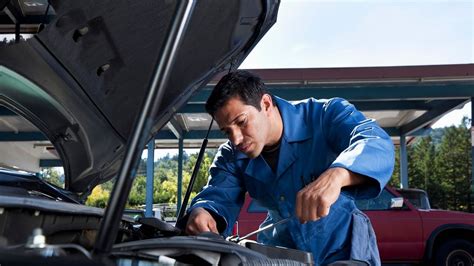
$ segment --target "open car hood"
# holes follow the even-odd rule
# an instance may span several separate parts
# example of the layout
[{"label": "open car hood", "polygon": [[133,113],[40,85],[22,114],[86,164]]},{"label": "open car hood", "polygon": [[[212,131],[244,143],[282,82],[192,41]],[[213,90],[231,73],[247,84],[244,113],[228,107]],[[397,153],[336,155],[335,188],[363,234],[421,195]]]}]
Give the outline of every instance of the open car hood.
[{"label": "open car hood", "polygon": [[[38,34],[24,42],[6,47],[0,48],[0,104],[5,106],[28,119],[44,133],[55,147],[62,160],[65,173],[65,188],[79,194],[90,191],[98,184],[108,180],[117,174],[126,146],[150,83],[157,60],[178,1],[156,0],[126,1],[107,0],[50,0],[57,17]],[[150,139],[196,91],[204,86],[217,73],[237,68],[260,39],[276,21],[279,0],[245,0],[239,1],[205,0],[197,2],[181,45],[178,49],[166,91],[149,135]]]}]

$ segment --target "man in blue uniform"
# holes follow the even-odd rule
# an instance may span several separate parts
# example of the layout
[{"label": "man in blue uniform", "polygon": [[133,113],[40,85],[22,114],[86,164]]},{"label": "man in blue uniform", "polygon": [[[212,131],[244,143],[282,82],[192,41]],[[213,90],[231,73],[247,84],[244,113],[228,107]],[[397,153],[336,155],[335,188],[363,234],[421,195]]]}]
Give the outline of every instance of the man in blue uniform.
[{"label": "man in blue uniform", "polygon": [[365,261],[373,265],[380,265],[380,260],[374,233],[369,220],[354,204],[354,199],[376,197],[390,178],[394,164],[394,149],[390,138],[372,119],[368,119],[346,100],[338,98],[323,100],[309,99],[291,103],[269,94],[260,78],[246,71],[238,71],[227,74],[219,81],[206,103],[206,109],[215,119],[220,128],[230,140],[220,146],[210,170],[210,177],[207,185],[194,199],[186,217],[186,233],[197,234],[208,231],[229,235],[243,203],[245,192],[260,204],[268,209],[268,215],[261,227],[291,217],[290,221],[258,235],[258,241],[269,245],[289,247],[312,252],[316,265],[326,264],[338,260],[352,259]]}]

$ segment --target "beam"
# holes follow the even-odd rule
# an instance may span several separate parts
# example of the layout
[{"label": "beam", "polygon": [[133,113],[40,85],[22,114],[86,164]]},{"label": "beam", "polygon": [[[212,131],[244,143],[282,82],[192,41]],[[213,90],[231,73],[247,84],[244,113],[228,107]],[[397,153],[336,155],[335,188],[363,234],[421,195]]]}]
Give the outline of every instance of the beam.
[{"label": "beam", "polygon": [[[45,16],[43,15],[28,15],[22,18],[22,25],[31,24],[39,24],[43,23],[47,24],[51,22],[51,21],[57,16],[53,14],[49,14]],[[14,23],[11,18],[8,15],[4,14],[0,16],[0,24],[5,25],[14,25]]]},{"label": "beam", "polygon": [[[48,140],[48,138],[44,136],[41,132],[20,132],[16,133],[12,132],[8,132],[2,131],[4,132],[0,132],[0,142],[17,141],[41,141]],[[175,140],[177,139],[173,132],[169,130],[160,130],[155,136],[156,139],[169,140]],[[206,135],[207,130],[197,130],[186,133],[186,139],[203,139]],[[226,137],[223,133],[218,130],[214,130],[210,132],[209,139],[226,139]]]},{"label": "beam", "polygon": [[[22,132],[16,133],[3,131],[5,132],[0,132],[0,142],[19,141],[44,141],[49,139],[40,132]],[[155,136],[156,139],[161,140],[177,140],[176,135],[170,130],[160,130]],[[204,139],[206,135],[207,130],[195,130],[186,133],[186,139]],[[212,130],[209,135],[209,139],[228,139],[221,131],[217,130]],[[402,129],[396,128],[383,128],[390,136],[399,136]],[[421,130],[416,130],[411,133],[410,136],[415,136],[426,135],[426,129],[419,129]]]},{"label": "beam", "polygon": [[38,141],[49,140],[40,132],[20,132],[16,133],[12,132],[0,132],[0,141]]},{"label": "beam", "polygon": [[[433,105],[437,103],[443,100],[436,100],[432,101],[424,100],[407,100],[393,101],[395,100],[387,101],[389,100],[381,101],[359,101],[355,100],[350,102],[355,105],[358,110],[363,111],[371,111],[394,110],[428,110],[432,109]],[[177,113],[206,113],[204,103],[195,103],[189,103],[180,109]],[[311,97],[309,94],[306,98]]]},{"label": "beam", "polygon": [[[38,33],[39,27],[40,24],[21,24],[20,27],[20,34],[34,34]],[[1,16],[0,18],[0,34],[15,34],[16,29],[16,25],[15,24],[9,25],[5,25],[1,23]]]},{"label": "beam", "polygon": [[62,167],[62,161],[59,159],[40,159],[39,164],[40,167]]},{"label": "beam", "polygon": [[[193,130],[195,131],[190,131],[186,133],[186,139],[204,139],[206,135],[207,130]],[[167,130],[161,130],[155,135],[156,139],[167,140],[175,140],[176,138],[172,132]],[[228,139],[221,131],[217,130],[212,130],[209,134],[209,139]],[[382,128],[391,136],[400,136],[400,128],[391,127],[389,128]],[[414,132],[410,136],[415,136],[426,135],[428,129],[421,129]]]},{"label": "beam", "polygon": [[[161,130],[155,135],[156,139],[160,140],[176,140],[175,135],[171,131],[167,130]],[[186,139],[204,139],[206,135],[207,130],[194,130],[186,133]],[[209,135],[209,139],[228,139],[221,131],[217,130],[211,130]],[[430,133],[431,128],[421,128],[412,132],[409,136],[423,136]],[[385,127],[384,130],[391,136],[400,136],[400,129],[395,127]]]},{"label": "beam", "polygon": [[[334,85],[322,84],[296,85],[292,86],[270,85],[268,87],[273,94],[279,97],[289,100],[298,100],[310,97],[323,98],[341,97],[350,101],[359,100],[385,100],[418,99],[420,100],[434,98],[442,99],[455,98],[471,99],[469,98],[474,95],[474,81],[445,82],[437,83],[433,82],[427,83],[414,83],[404,84],[406,83],[395,84],[391,83],[387,84],[340,84]],[[212,87],[206,86],[188,101],[202,103],[206,101],[210,94]]]},{"label": "beam", "polygon": [[[195,130],[186,133],[186,139],[204,139],[206,135],[207,131],[208,130]],[[170,131],[165,130],[161,130],[155,135],[156,139],[165,139],[169,140],[170,139],[176,140],[176,136]],[[218,130],[212,130],[209,135],[209,139],[227,139],[227,138],[223,133]]]},{"label": "beam", "polygon": [[407,124],[400,127],[400,133],[406,135],[411,135],[411,133],[427,125],[444,114],[467,102],[469,100],[460,99],[456,100],[447,100],[443,102],[436,107],[429,111],[412,121]]},{"label": "beam", "polygon": [[[12,132],[0,132],[0,142],[19,141],[41,141],[48,140],[44,135],[39,132],[21,132],[16,134]],[[191,140],[201,140],[205,138],[206,132],[205,130],[197,130],[195,131],[191,131],[186,133],[186,139]],[[155,135],[157,140],[177,140],[175,135],[171,131],[167,130],[162,130]],[[220,139],[224,140],[228,138],[218,130],[214,130],[210,132],[209,139]],[[383,128],[390,136],[400,136],[400,129],[396,128]],[[429,133],[430,129],[426,129],[422,128],[411,133],[410,136],[423,136]],[[61,164],[59,160],[59,167]]]},{"label": "beam", "polygon": [[183,137],[183,131],[179,123],[174,116],[169,120],[168,125],[168,126],[170,130],[175,136],[178,139]]},{"label": "beam", "polygon": [[10,18],[14,25],[15,24],[20,24],[24,23],[25,14],[24,13],[20,5],[19,1],[8,1],[4,6],[3,10],[8,17]]},{"label": "beam", "polygon": [[[401,135],[400,130],[399,128],[393,127],[388,127],[390,128],[385,127],[384,130],[389,136],[393,137],[397,137]],[[412,132],[409,136],[424,136],[428,135],[431,131],[431,128],[421,128],[417,130]]]},{"label": "beam", "polygon": [[11,0],[0,0],[0,12],[3,11],[3,10],[7,5],[10,1]]}]

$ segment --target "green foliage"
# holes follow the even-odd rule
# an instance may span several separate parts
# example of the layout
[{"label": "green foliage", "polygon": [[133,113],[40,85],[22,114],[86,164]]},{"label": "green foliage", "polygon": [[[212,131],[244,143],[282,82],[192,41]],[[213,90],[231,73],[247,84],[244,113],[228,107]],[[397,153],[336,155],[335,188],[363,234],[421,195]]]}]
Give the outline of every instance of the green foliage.
[{"label": "green foliage", "polygon": [[456,127],[452,126],[447,128],[441,142],[436,159],[436,172],[433,176],[438,177],[434,181],[439,183],[436,186],[440,189],[436,192],[438,197],[435,204],[442,208],[446,208],[464,211],[470,209],[469,197],[470,193],[471,165],[471,151],[470,134],[469,129],[464,125]]},{"label": "green foliage", "polygon": [[91,194],[87,199],[85,204],[89,206],[92,206],[101,208],[105,208],[107,204],[110,195],[109,191],[103,189],[101,185],[97,185],[93,190]]},{"label": "green foliage", "polygon": [[45,181],[58,187],[63,188],[65,187],[64,176],[64,175],[60,173],[61,172],[54,168],[42,168],[39,174],[40,178],[41,178]]},{"label": "green foliage", "polygon": [[431,183],[430,178],[434,177],[435,161],[435,147],[432,141],[431,135],[420,139],[414,146],[409,148],[410,154],[409,166],[410,170],[409,177],[409,183],[411,187],[420,188],[426,190],[429,194]]},{"label": "green foliage", "polygon": [[[407,146],[408,174],[409,186],[426,190],[430,198],[431,205],[437,208],[464,211],[473,211],[470,201],[471,191],[471,147],[470,122],[468,118],[463,118],[461,125],[448,127],[434,130],[427,136],[417,138],[415,142]],[[390,182],[392,186],[399,187],[400,181],[400,176],[399,149],[397,146],[397,155],[394,173]]]},{"label": "green foliage", "polygon": [[[178,156],[176,155],[172,157],[168,155],[155,162],[154,169],[154,182],[153,195],[154,203],[168,203],[177,204]],[[132,185],[131,191],[128,199],[127,208],[136,208],[145,204],[146,186],[146,161],[142,160],[137,171],[137,175]],[[95,188],[85,203],[90,206],[105,207],[115,180],[111,180]],[[215,152],[211,150],[205,153],[191,195],[191,200],[198,193],[207,182],[208,178],[208,172],[209,168],[212,163]],[[183,180],[182,199],[183,199],[189,183],[198,155],[198,153],[188,155],[184,152],[183,159]]]},{"label": "green foliage", "polygon": [[395,149],[395,162],[394,171],[391,178],[388,183],[389,186],[398,187],[400,187],[400,150],[399,146],[396,146]]},{"label": "green foliage", "polygon": [[[201,164],[194,186],[192,191],[198,193],[207,183],[209,175],[208,171],[213,161],[216,151],[207,151],[204,155]],[[191,175],[196,164],[196,159],[197,161],[198,153],[191,155],[186,163],[184,167],[185,171]],[[184,177],[183,183],[186,183],[186,189],[189,182],[189,177],[186,181]]]},{"label": "green foliage", "polygon": [[142,175],[138,176],[137,175],[132,185],[128,201],[129,206],[134,206],[143,205],[145,202],[146,188],[146,177]]}]

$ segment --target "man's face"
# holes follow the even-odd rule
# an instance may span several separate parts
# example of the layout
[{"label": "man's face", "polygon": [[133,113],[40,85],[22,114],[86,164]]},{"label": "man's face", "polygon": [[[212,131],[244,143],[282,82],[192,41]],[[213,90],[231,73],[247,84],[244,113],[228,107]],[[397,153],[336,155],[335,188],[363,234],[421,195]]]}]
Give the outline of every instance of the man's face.
[{"label": "man's face", "polygon": [[251,158],[255,158],[260,155],[261,152],[267,141],[270,125],[270,120],[262,99],[261,103],[261,111],[259,111],[253,106],[244,104],[237,96],[228,100],[224,106],[219,109],[215,114],[215,119],[218,124],[220,129],[224,132],[229,139],[237,148],[239,150]]}]

